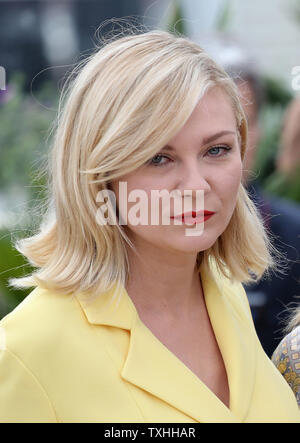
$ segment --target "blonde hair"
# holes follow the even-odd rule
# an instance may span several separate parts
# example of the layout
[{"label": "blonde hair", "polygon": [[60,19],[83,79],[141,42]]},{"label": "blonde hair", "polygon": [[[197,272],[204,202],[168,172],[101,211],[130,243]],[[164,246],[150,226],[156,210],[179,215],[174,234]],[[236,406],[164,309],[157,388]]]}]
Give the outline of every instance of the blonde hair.
[{"label": "blonde hair", "polygon": [[[125,286],[129,270],[126,243],[134,248],[121,225],[99,225],[96,221],[96,196],[99,190],[109,189],[109,182],[138,168],[154,156],[185,124],[200,98],[211,88],[219,86],[226,92],[231,101],[236,118],[240,141],[241,156],[244,157],[247,141],[247,124],[235,84],[224,71],[196,44],[187,38],[159,30],[135,33],[110,40],[78,66],[76,75],[62,93],[55,136],[49,164],[49,190],[47,209],[38,231],[30,237],[17,240],[15,246],[37,270],[24,277],[11,279],[9,284],[18,288],[38,286],[67,293],[87,292],[92,295],[108,290],[116,282]],[[198,253],[197,260],[198,266],[203,265],[205,272],[210,272],[210,260],[214,260],[221,273],[228,278],[242,282],[248,282],[261,278],[264,272],[276,267],[271,252],[276,252],[264,228],[261,216],[241,183],[236,206],[231,220],[225,231],[210,249]]]}]

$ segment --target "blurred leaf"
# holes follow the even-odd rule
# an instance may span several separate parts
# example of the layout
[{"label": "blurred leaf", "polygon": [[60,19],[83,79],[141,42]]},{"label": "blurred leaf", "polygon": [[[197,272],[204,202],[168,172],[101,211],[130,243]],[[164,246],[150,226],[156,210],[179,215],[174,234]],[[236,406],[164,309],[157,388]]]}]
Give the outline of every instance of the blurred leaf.
[{"label": "blurred leaf", "polygon": [[284,107],[280,104],[274,105],[266,104],[263,108],[260,115],[260,123],[262,130],[262,136],[257,149],[256,154],[254,169],[255,174],[257,174],[262,184],[267,177],[274,172],[275,166],[275,159],[278,151],[281,128],[284,111]]},{"label": "blurred leaf", "polygon": [[[24,77],[19,74],[13,77],[9,85],[12,97],[7,101],[0,104],[0,187],[2,192],[8,190],[13,186],[28,187],[29,194],[31,192],[30,185],[35,170],[39,170],[39,161],[46,152],[48,147],[46,141],[49,131],[50,125],[55,116],[55,110],[53,107],[57,99],[56,92],[53,87],[47,85],[45,89],[35,94],[34,98],[24,93],[23,90]],[[42,104],[42,100],[47,102],[46,106]],[[52,105],[52,111],[47,108]]]},{"label": "blurred leaf", "polygon": [[26,276],[33,268],[28,264],[23,256],[19,252],[14,249],[11,239],[11,233],[6,230],[0,230],[0,307],[0,318],[1,318],[11,311],[14,307],[18,305],[32,289],[18,290],[7,286],[8,278]]},{"label": "blurred leaf", "polygon": [[17,209],[12,190],[16,190],[18,194],[26,190],[24,205],[26,209],[21,218],[18,214],[14,217],[15,221],[9,230],[0,229],[0,316],[2,317],[12,310],[33,288],[18,290],[7,286],[8,278],[23,276],[29,274],[32,269],[25,259],[13,246],[13,233],[19,238],[30,236],[27,232],[22,233],[27,224],[29,228],[39,224],[39,214],[33,211],[39,200],[43,201],[47,193],[46,186],[46,177],[41,174],[41,168],[47,158],[49,143],[48,137],[52,122],[56,115],[58,96],[56,88],[51,83],[47,84],[40,90],[30,95],[23,92],[24,76],[20,73],[13,76],[8,86],[7,94],[1,96],[0,109],[0,181],[1,197],[9,196],[10,212],[15,213]]},{"label": "blurred leaf", "polygon": [[229,29],[232,22],[233,13],[232,8],[232,1],[230,0],[226,0],[220,12],[217,17],[215,24],[215,29],[221,32],[225,32]]},{"label": "blurred leaf", "polygon": [[293,0],[291,3],[290,7],[288,9],[288,14],[291,18],[292,20],[298,22],[296,23],[300,24],[300,0]]},{"label": "blurred leaf", "polygon": [[288,104],[289,104],[293,97],[292,93],[288,90],[283,81],[275,77],[267,76],[263,76],[263,81],[265,98],[264,99],[265,104],[260,114],[260,123],[262,131],[262,135],[256,154],[254,170],[263,186],[269,176],[275,173],[276,165],[276,158],[280,142],[284,113]]},{"label": "blurred leaf", "polygon": [[264,76],[263,81],[264,82],[265,100],[268,105],[276,105],[281,104],[279,105],[285,106],[292,100],[293,96],[291,92],[287,88],[281,80],[274,77],[268,76]]},{"label": "blurred leaf", "polygon": [[292,174],[286,175],[280,173],[276,171],[268,177],[264,184],[264,189],[269,192],[280,197],[288,199],[292,201],[300,203],[300,165]]},{"label": "blurred leaf", "polygon": [[187,35],[187,30],[184,23],[184,17],[182,8],[179,1],[177,0],[173,0],[172,5],[171,13],[170,16],[168,20],[167,27],[169,31],[176,34]]},{"label": "blurred leaf", "polygon": [[288,176],[282,174],[276,170],[276,160],[281,136],[282,124],[286,107],[281,103],[274,104],[268,103],[264,107],[261,113],[260,120],[263,134],[257,150],[255,162],[254,171],[264,189],[276,196],[300,203],[300,167]]}]

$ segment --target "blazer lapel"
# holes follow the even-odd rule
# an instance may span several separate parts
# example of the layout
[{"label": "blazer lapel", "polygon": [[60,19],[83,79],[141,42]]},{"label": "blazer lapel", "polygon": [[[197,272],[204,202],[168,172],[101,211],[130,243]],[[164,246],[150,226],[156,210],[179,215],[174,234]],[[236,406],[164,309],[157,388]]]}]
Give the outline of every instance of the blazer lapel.
[{"label": "blazer lapel", "polygon": [[93,324],[104,324],[130,330],[130,342],[128,352],[121,373],[123,379],[159,398],[199,422],[241,422],[246,415],[250,401],[254,383],[255,364],[253,339],[249,331],[249,320],[245,321],[233,307],[230,298],[240,296],[216,281],[216,277],[206,276],[201,271],[201,279],[207,308],[212,326],[223,357],[227,373],[230,390],[230,408],[227,408],[209,388],[174,354],[153,334],[141,320],[134,305],[125,288],[121,286],[117,291],[115,286],[110,290],[93,300],[77,296],[89,322]]},{"label": "blazer lapel", "polygon": [[230,391],[230,410],[242,421],[246,418],[251,400],[255,382],[256,358],[256,349],[257,345],[255,329],[251,324],[252,321],[243,307],[244,302],[241,297],[247,298],[243,286],[239,283],[231,283],[215,271],[214,279],[201,273],[202,284],[207,308],[218,345],[222,355],[226,369]]},{"label": "blazer lapel", "polygon": [[169,404],[192,418],[198,422],[238,422],[237,418],[232,413],[207,387],[196,375],[167,348],[154,335],[141,321],[137,316],[136,321],[131,330],[131,336],[129,350],[121,375],[124,379],[138,387],[163,400]]}]

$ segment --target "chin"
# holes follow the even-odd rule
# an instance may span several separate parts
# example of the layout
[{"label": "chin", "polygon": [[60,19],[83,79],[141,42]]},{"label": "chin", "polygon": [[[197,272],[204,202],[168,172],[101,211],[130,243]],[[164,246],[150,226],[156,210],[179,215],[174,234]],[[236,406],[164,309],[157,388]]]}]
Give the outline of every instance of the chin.
[{"label": "chin", "polygon": [[[218,237],[217,235],[209,235],[204,232],[199,236],[187,236],[183,235],[180,239],[179,237],[176,238],[172,236],[173,240],[171,244],[172,249],[179,250],[183,252],[196,253],[206,250],[212,247],[216,241]],[[167,239],[171,241],[171,238]]]}]

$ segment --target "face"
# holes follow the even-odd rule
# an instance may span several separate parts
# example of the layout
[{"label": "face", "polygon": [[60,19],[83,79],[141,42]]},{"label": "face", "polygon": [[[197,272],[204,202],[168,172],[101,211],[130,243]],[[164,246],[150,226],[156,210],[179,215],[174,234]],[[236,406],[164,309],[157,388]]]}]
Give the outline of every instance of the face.
[{"label": "face", "polygon": [[[143,190],[148,197],[149,207],[149,225],[133,225],[129,222],[125,227],[125,231],[136,247],[145,253],[147,246],[159,254],[165,252],[177,254],[194,254],[210,248],[224,231],[229,223],[235,207],[242,174],[242,164],[238,139],[236,121],[230,100],[224,92],[218,88],[213,88],[198,103],[190,117],[184,126],[159,153],[143,166],[111,183],[111,189],[115,192],[117,205],[120,209],[119,182],[127,182],[127,194],[136,189]],[[191,191],[190,197],[192,206],[192,210],[199,209],[196,205],[196,191],[201,190],[204,196],[204,210],[215,212],[204,224],[204,230],[200,236],[185,236],[185,230],[193,226],[185,224],[175,225],[171,220],[171,225],[151,225],[151,190],[180,191],[182,201],[186,190]],[[170,215],[177,215],[171,198]],[[128,212],[132,206],[137,203],[128,203]]]}]

